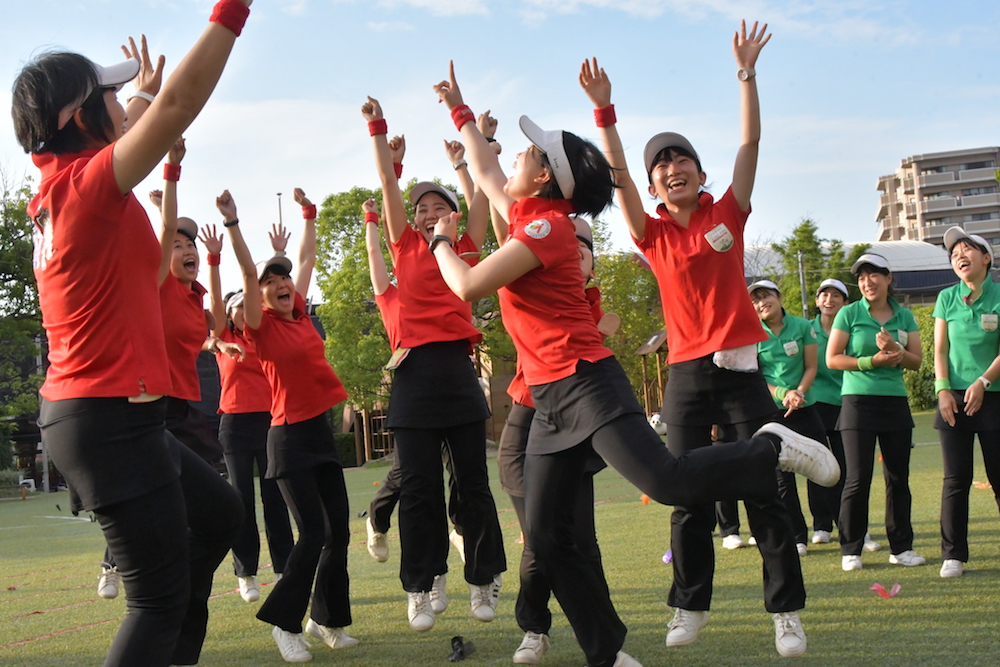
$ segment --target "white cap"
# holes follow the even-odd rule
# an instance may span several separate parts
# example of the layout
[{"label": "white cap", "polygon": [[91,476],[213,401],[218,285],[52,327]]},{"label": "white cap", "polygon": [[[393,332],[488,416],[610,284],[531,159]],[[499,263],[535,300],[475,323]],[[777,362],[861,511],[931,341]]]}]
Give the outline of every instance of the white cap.
[{"label": "white cap", "polygon": [[748,286],[748,292],[752,294],[757,289],[767,289],[772,290],[778,294],[781,295],[780,289],[777,284],[770,280],[759,280]]},{"label": "white cap", "polygon": [[277,256],[277,255],[267,260],[260,262],[255,265],[257,271],[258,281],[262,278],[269,268],[273,266],[282,267],[284,275],[290,275],[292,267],[291,260],[284,256]]},{"label": "white cap", "polygon": [[520,128],[530,142],[545,154],[551,167],[557,184],[564,198],[570,200],[573,196],[575,188],[575,180],[564,143],[564,132],[560,130],[545,131],[523,114],[519,120]]},{"label": "white cap", "polygon": [[[124,84],[132,80],[138,75],[140,68],[140,62],[134,58],[130,59],[108,67],[104,67],[95,63],[92,63],[98,78],[98,88],[114,88],[116,92],[121,90]],[[93,92],[93,88],[89,87],[84,94],[79,98],[61,110],[58,117],[57,129],[63,129],[75,113]]]},{"label": "white cap", "polygon": [[887,259],[881,255],[873,253],[865,253],[858,258],[851,267],[852,274],[857,275],[861,267],[866,264],[892,272]]},{"label": "white cap", "polygon": [[957,226],[953,226],[946,231],[944,237],[945,248],[950,254],[956,244],[962,241],[967,241],[981,250],[992,258],[992,251],[991,246],[982,236],[967,233],[963,228]]},{"label": "white cap", "polygon": [[832,278],[822,281],[817,290],[816,294],[817,298],[826,288],[832,287],[842,293],[845,299],[849,298],[848,290],[845,284],[837,279]]},{"label": "white cap", "polygon": [[671,147],[680,147],[692,155],[696,161],[700,162],[698,155],[692,145],[686,138],[679,134],[671,132],[666,132],[655,135],[648,141],[644,150],[644,161],[647,173],[648,175],[652,170],[653,166],[653,160],[665,149]]},{"label": "white cap", "polygon": [[459,212],[459,202],[456,194],[449,189],[432,182],[424,181],[414,185],[410,192],[409,198],[412,204],[416,206],[419,200],[425,195],[432,192],[440,195],[452,207],[455,212]]},{"label": "white cap", "polygon": [[229,297],[226,303],[225,309],[227,314],[230,314],[233,309],[242,305],[244,300],[244,293],[241,291],[237,291]]}]

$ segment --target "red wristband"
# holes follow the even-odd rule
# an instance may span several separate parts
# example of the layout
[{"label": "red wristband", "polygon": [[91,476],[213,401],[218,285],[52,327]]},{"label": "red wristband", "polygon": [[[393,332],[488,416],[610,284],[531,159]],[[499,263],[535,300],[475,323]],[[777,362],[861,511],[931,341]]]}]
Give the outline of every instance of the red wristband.
[{"label": "red wristband", "polygon": [[403,164],[400,162],[394,162],[393,165],[395,175],[397,179],[401,178],[403,170]]},{"label": "red wristband", "polygon": [[475,121],[475,116],[468,105],[463,104],[455,107],[451,110],[451,117],[455,124],[457,130],[461,131],[461,129],[466,123]]},{"label": "red wristband", "polygon": [[387,134],[387,124],[385,119],[377,119],[368,122],[368,128],[371,136],[383,135]]},{"label": "red wristband", "polygon": [[597,127],[603,128],[612,126],[616,124],[616,117],[614,105],[612,104],[601,108],[594,109],[594,116]]},{"label": "red wristband", "polygon": [[317,218],[317,207],[313,204],[314,205],[302,206],[303,219],[308,220]]},{"label": "red wristband", "polygon": [[164,180],[174,182],[179,181],[181,173],[181,165],[177,164],[178,165],[166,163],[168,164],[164,164],[164,169],[163,176]]},{"label": "red wristband", "polygon": [[210,17],[210,21],[218,24],[232,31],[236,36],[240,35],[249,14],[250,10],[248,6],[239,0],[219,0],[214,7]]},{"label": "red wristband", "polygon": [[365,223],[379,223],[379,215],[373,211],[365,211]]},{"label": "red wristband", "polygon": [[219,266],[221,262],[221,254],[207,254],[207,262],[209,266]]}]

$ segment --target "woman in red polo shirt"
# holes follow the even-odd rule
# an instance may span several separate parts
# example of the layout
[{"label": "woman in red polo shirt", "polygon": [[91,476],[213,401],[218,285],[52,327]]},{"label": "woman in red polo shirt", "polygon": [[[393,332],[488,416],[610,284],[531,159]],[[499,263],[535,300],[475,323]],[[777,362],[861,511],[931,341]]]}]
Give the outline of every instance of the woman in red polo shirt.
[{"label": "woman in red polo shirt", "polygon": [[[409,224],[394,164],[401,162],[401,141],[386,141],[386,125],[379,103],[371,98],[361,107],[373,140],[383,195],[383,210],[398,283],[400,346],[409,351],[395,370],[386,423],[393,431],[402,473],[399,507],[400,552],[400,579],[408,597],[408,618],[412,630],[428,631],[436,620],[430,597],[436,578],[446,571],[449,545],[441,451],[442,441],[448,447],[460,504],[454,522],[462,527],[465,543],[465,578],[469,585],[471,614],[481,622],[493,621],[506,559],[486,466],[485,422],[490,412],[470,358],[472,347],[483,339],[473,322],[471,305],[460,300],[447,288],[436,263],[426,250],[436,220],[459,210],[456,194],[432,182],[417,183],[409,194],[415,208],[414,227]],[[488,222],[486,199],[474,197],[470,205],[469,224],[455,248],[470,261],[477,262]],[[465,159],[453,163],[457,170],[468,170]]]},{"label": "woman in red polo shirt", "polygon": [[[165,404],[160,398],[172,390],[158,294],[160,248],[145,211],[131,189],[146,178],[200,111],[216,84],[248,13],[249,0],[220,0],[203,35],[159,91],[160,68],[143,73],[148,83],[124,110],[115,92],[141,70],[137,60],[104,69],[76,53],[49,53],[27,64],[13,85],[12,108],[17,139],[42,172],[39,190],[28,211],[36,224],[34,267],[51,361],[43,387],[39,423],[48,451],[74,491],[74,506],[95,513],[126,584],[128,610],[104,665],[184,665],[197,663],[206,628],[205,585],[227,551],[235,526],[226,508],[234,492],[214,470],[164,432]],[[128,114],[134,118],[124,134]]]},{"label": "woman in red polo shirt", "polygon": [[[667,427],[667,445],[675,454],[712,445],[712,424],[732,424],[739,438],[746,438],[772,415],[775,407],[757,363],[756,344],[767,339],[745,290],[743,232],[749,213],[759,148],[760,122],[755,66],[759,53],[770,38],[766,24],[758,31],[756,22],[748,34],[744,21],[732,42],[741,94],[741,143],[734,166],[732,184],[717,202],[703,188],[707,177],[690,141],[673,132],[660,133],[648,141],[644,154],[649,194],[662,200],[655,216],[646,215],[641,194],[629,175],[623,149],[615,123],[610,81],[595,59],[582,65],[580,83],[593,103],[606,155],[617,173],[617,199],[634,240],[649,262],[659,284],[668,344],[669,377],[660,414]],[[749,523],[764,562],[764,603],[774,622],[776,650],[785,657],[801,655],[806,649],[806,638],[797,612],[804,607],[806,595],[795,541],[783,503],[776,497],[746,503]],[[714,570],[712,535],[715,520],[713,507],[676,506],[670,521],[674,576],[668,601],[676,610],[666,640],[668,647],[693,643],[708,620]]]},{"label": "woman in red polo shirt", "polygon": [[429,246],[450,289],[468,302],[498,290],[504,323],[513,340],[537,410],[530,429],[524,468],[526,538],[567,616],[591,667],[634,667],[640,663],[621,651],[626,631],[611,602],[607,584],[577,548],[571,531],[572,513],[588,457],[593,450],[649,496],[661,503],[708,503],[719,499],[768,498],[776,496],[776,468],[804,473],[828,487],[840,476],[835,458],[821,445],[777,424],[765,424],[752,439],[700,449],[675,458],[648,424],[623,371],[603,342],[583,289],[575,228],[568,214],[598,215],[610,204],[615,185],[612,169],[596,147],[565,131],[544,131],[523,115],[519,124],[533,145],[518,155],[511,178],[505,178],[494,153],[474,122],[474,114],[463,102],[452,68],[449,79],[434,86],[462,135],[476,182],[511,228],[510,237],[500,249],[472,268],[462,261],[451,246],[458,214],[439,220]]},{"label": "woman in red polo shirt", "polygon": [[235,203],[227,190],[217,200],[243,273],[245,334],[256,351],[271,389],[271,422],[267,442],[267,478],[275,478],[298,528],[299,538],[288,557],[283,575],[262,605],[256,617],[274,626],[271,633],[284,660],[299,663],[312,659],[303,636],[303,621],[312,596],[312,604],[305,632],[323,640],[330,648],[346,648],[359,644],[344,628],[352,623],[346,553],[350,536],[348,497],[328,412],[348,396],[325,356],[324,343],[307,312],[305,299],[316,258],[315,207],[297,187],[294,200],[302,206],[305,225],[300,246],[298,272],[294,283],[290,274],[292,264],[285,256],[276,256],[256,266],[239,229]]}]

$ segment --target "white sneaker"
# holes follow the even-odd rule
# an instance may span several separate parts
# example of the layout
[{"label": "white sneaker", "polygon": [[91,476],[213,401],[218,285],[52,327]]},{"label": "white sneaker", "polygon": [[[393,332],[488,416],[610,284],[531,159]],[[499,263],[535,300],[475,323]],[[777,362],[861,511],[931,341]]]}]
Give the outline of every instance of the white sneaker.
[{"label": "white sneaker", "polygon": [[463,564],[466,563],[464,536],[457,533],[456,530],[452,529],[449,535],[449,539],[460,555]]},{"label": "white sneaker", "polygon": [[875,552],[881,550],[881,545],[877,542],[872,539],[870,533],[866,533],[864,540],[863,549],[868,552]]},{"label": "white sneaker", "polygon": [[944,559],[940,572],[940,576],[944,578],[962,577],[963,573],[963,562],[956,559]]},{"label": "white sneaker", "polygon": [[278,647],[280,654],[284,661],[295,663],[307,662],[312,660],[312,656],[307,649],[308,645],[301,633],[293,633],[285,631],[278,626],[274,626],[272,630],[272,635]]},{"label": "white sneaker", "polygon": [[666,636],[666,647],[690,645],[697,639],[700,629],[707,625],[709,618],[709,611],[693,611],[677,608],[673,618],[668,624],[668,632]]},{"label": "white sneaker", "polygon": [[443,613],[448,608],[449,600],[446,590],[446,574],[442,574],[434,577],[431,590],[429,591],[430,605],[435,615]]},{"label": "white sneaker", "polygon": [[239,588],[240,594],[243,600],[248,603],[257,601],[260,597],[259,585],[258,584],[255,576],[249,576],[247,577],[238,577]]},{"label": "white sneaker", "polygon": [[613,667],[643,667],[636,659],[621,651],[617,653],[615,664],[614,662]]},{"label": "white sneaker", "polygon": [[815,530],[811,540],[813,544],[827,544],[831,542],[832,535],[830,531],[820,530]]},{"label": "white sneaker", "polygon": [[863,566],[860,555],[846,555],[842,557],[842,570],[846,572],[849,571],[855,571],[863,569]]},{"label": "white sneaker", "polygon": [[343,627],[331,627],[320,625],[310,618],[305,627],[305,633],[313,636],[321,640],[332,649],[348,648],[356,646],[360,643],[358,640],[349,636]]},{"label": "white sneaker", "polygon": [[764,425],[755,433],[754,437],[767,433],[778,436],[781,440],[781,450],[778,455],[778,470],[796,473],[804,476],[820,486],[833,487],[840,478],[841,471],[838,463],[832,452],[825,445],[798,433],[781,424],[772,422]]},{"label": "white sneaker", "polygon": [[900,565],[909,567],[925,565],[926,559],[911,549],[897,554],[890,554],[889,561],[892,564]]},{"label": "white sneaker", "polygon": [[797,657],[802,655],[806,652],[807,642],[805,634],[800,621],[799,615],[795,612],[787,612],[785,613],[774,613],[773,618],[775,626],[775,645],[778,653],[783,657]]},{"label": "white sneaker", "polygon": [[747,545],[738,533],[723,537],[722,544],[723,548],[730,550],[733,550],[746,547]]},{"label": "white sneaker", "polygon": [[796,543],[796,550],[799,556],[805,556],[807,553],[807,543]]},{"label": "white sneaker", "polygon": [[98,589],[98,596],[105,599],[114,599],[118,597],[120,585],[121,576],[116,566],[108,567],[102,565],[102,574],[99,580]]},{"label": "white sneaker", "polygon": [[525,635],[520,645],[513,655],[513,664],[519,664],[536,665],[540,664],[544,655],[550,647],[550,641],[548,636],[543,633],[536,633],[528,631]]},{"label": "white sneaker", "polygon": [[470,594],[470,603],[472,615],[478,620],[485,622],[489,622],[494,619],[502,582],[502,577],[499,573],[490,584],[478,585],[469,584]]},{"label": "white sneaker", "polygon": [[277,572],[279,573],[275,573],[275,584],[283,578],[283,573]]},{"label": "white sneaker", "polygon": [[387,562],[389,554],[389,549],[386,534],[375,531],[371,516],[369,516],[366,522],[367,536],[367,549],[370,556],[377,562]]},{"label": "white sneaker", "polygon": [[751,546],[757,546],[757,540],[752,534],[748,539],[748,544]]},{"label": "white sneaker", "polygon": [[408,616],[410,627],[417,632],[425,632],[431,629],[435,622],[435,616],[430,604],[429,592],[408,592]]}]

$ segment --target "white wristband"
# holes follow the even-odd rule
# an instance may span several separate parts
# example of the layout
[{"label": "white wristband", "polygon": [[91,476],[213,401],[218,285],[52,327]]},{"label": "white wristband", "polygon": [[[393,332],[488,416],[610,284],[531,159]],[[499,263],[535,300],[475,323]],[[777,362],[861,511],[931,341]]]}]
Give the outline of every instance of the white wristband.
[{"label": "white wristband", "polygon": [[143,91],[135,91],[126,101],[131,101],[132,99],[137,97],[147,101],[150,104],[154,101],[155,97],[154,95],[147,93]]},{"label": "white wristband", "polygon": [[275,256],[278,257],[282,257],[286,256],[286,252],[283,250],[276,250],[275,252]]},{"label": "white wristband", "polygon": [[463,158],[453,163],[454,170],[458,170],[461,166],[467,166],[467,162],[468,161]]},{"label": "white wristband", "polygon": [[989,390],[992,384],[993,383],[983,376],[980,376],[978,379],[979,382],[981,382],[986,390]]}]

